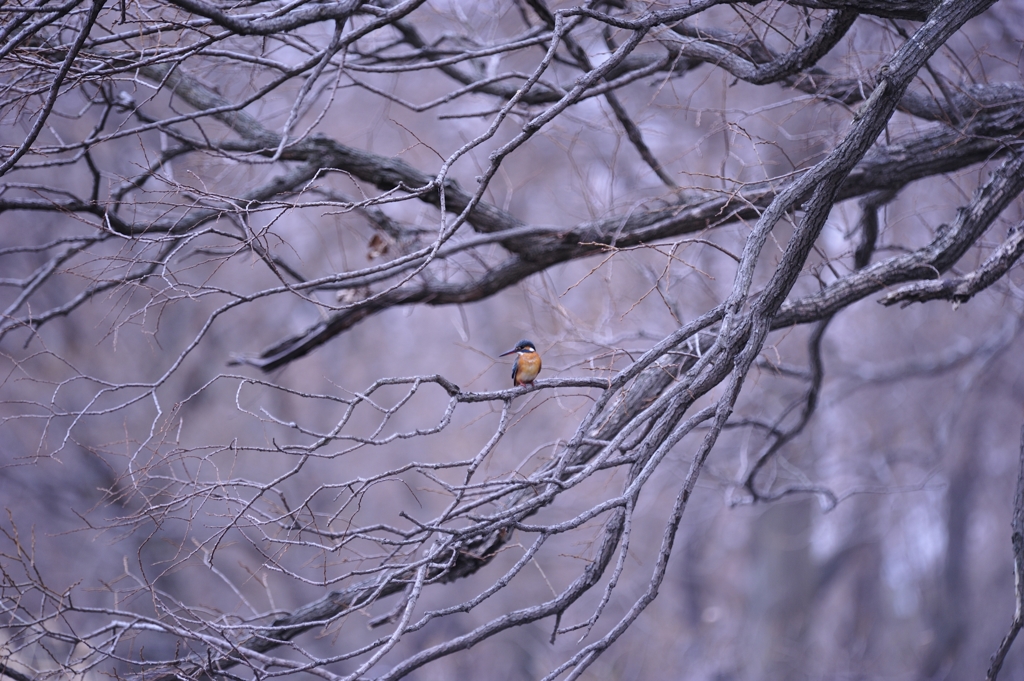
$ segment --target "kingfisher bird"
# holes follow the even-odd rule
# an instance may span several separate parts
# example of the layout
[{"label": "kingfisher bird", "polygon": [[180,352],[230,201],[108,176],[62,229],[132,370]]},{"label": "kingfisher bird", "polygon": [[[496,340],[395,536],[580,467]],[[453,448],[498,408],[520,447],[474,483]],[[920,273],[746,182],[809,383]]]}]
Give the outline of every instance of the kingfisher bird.
[{"label": "kingfisher bird", "polygon": [[542,365],[541,359],[535,348],[533,342],[523,339],[513,349],[500,355],[505,356],[517,352],[517,357],[513,365],[512,376],[514,387],[532,384],[539,373]]}]

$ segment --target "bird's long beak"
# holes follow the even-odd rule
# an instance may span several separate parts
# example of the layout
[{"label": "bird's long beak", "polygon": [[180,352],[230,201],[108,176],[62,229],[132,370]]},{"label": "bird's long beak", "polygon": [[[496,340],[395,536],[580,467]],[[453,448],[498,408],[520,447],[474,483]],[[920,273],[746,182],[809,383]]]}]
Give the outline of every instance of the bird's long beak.
[{"label": "bird's long beak", "polygon": [[513,349],[504,353],[498,356],[506,356],[517,352],[517,349],[513,348]]}]

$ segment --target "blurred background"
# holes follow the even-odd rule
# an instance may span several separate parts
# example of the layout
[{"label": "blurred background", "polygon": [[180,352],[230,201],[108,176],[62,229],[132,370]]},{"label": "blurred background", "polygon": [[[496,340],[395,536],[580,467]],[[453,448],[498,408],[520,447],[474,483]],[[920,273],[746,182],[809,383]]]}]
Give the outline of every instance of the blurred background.
[{"label": "blurred background", "polygon": [[[265,252],[310,280],[391,261],[435,239],[442,214],[417,199],[358,203],[382,192],[349,172],[325,173],[234,218],[235,199],[292,168],[265,154],[205,149],[154,162],[181,141],[151,121],[194,110],[179,94],[127,71],[113,77],[108,92],[133,101],[100,125],[97,90],[68,85],[26,159],[4,177],[4,199],[50,201],[51,209],[3,207],[0,252],[6,322],[53,313],[40,325],[10,324],[0,342],[0,470],[5,662],[15,669],[56,670],[85,653],[81,643],[50,641],[22,626],[29,600],[72,598],[79,610],[53,620],[52,629],[85,635],[128,612],[225,626],[296,610],[387,558],[371,538],[335,549],[271,534],[269,519],[296,508],[339,526],[409,526],[408,517],[432,519],[450,502],[437,480],[462,480],[443,465],[473,458],[496,433],[502,402],[461,403],[440,432],[363,446],[357,438],[436,428],[450,403],[442,387],[426,383],[403,404],[409,386],[384,386],[355,406],[345,403],[385,378],[439,374],[468,392],[507,389],[512,358],[498,356],[528,337],[544,358],[543,378],[610,377],[669,333],[727,298],[752,220],[738,219],[700,231],[558,263],[482,299],[444,305],[400,304],[369,316],[308,354],[268,373],[237,361],[330,318],[336,309],[377,289],[288,288],[258,253],[233,243],[243,226]],[[584,674],[587,679],[948,679],[981,677],[1014,615],[1014,583],[1010,527],[1024,415],[1021,271],[1015,268],[969,302],[881,306],[877,294],[845,307],[828,323],[820,348],[824,372],[816,409],[804,429],[759,473],[762,486],[789,479],[826,491],[753,504],[742,483],[765,444],[765,429],[797,422],[808,386],[810,325],[773,331],[687,506],[658,598]],[[558,228],[675,205],[683,197],[718,196],[770,179],[779,182],[822,159],[849,126],[856,108],[781,84],[753,85],[710,63],[636,79],[615,92],[674,187],[663,181],[629,141],[609,102],[597,96],[570,106],[500,164],[482,199],[528,225]],[[301,95],[296,127],[381,157],[403,161],[433,178],[442,162],[488,129],[505,98],[478,91],[418,110],[461,86],[441,69],[370,69],[413,62],[386,58],[398,31],[373,33],[313,81],[293,77],[263,94],[282,64],[299,64],[332,39],[334,26],[322,21],[274,38],[238,36],[217,54],[193,48],[181,65],[212,88],[271,131],[280,132]],[[565,588],[590,558],[602,524],[593,520],[547,544],[514,583],[471,612],[445,617],[403,638],[391,653],[396,661]],[[600,393],[597,388],[555,387],[516,397],[506,433],[480,466],[483,480],[529,473],[555,457]],[[933,60],[911,89],[941,97],[936,84],[1021,83],[1024,6],[1003,1],[966,25]],[[995,158],[913,182],[880,209],[876,262],[928,244],[1000,163]],[[551,618],[506,632],[411,672],[408,678],[541,679],[572,654],[583,631],[553,637]],[[704,431],[697,429],[675,447],[639,496],[621,581],[587,644],[624,614],[647,585],[669,513]],[[543,24],[532,4],[426,2],[403,20],[440,52],[502,44]],[[864,15],[816,66],[853,80],[875,72],[921,23]],[[688,21],[696,28],[753,32],[769,44],[802,39],[824,14],[781,3],[718,7]],[[852,272],[862,207],[851,199],[836,205],[791,297],[808,295]],[[109,212],[116,189],[150,168],[157,169],[121,200],[119,216],[137,225],[169,225],[208,205],[221,216],[181,236],[105,237],[61,259],[63,244],[104,234],[102,213],[70,210],[61,201],[98,191]],[[381,634],[367,623],[397,605],[392,598],[301,636],[301,649],[326,657],[368,644]],[[27,78],[28,48],[7,54],[1,139],[7,157],[33,129],[33,112],[11,93],[39,87]],[[143,631],[101,661],[74,668],[81,679],[131,673],[135,662],[182,655],[175,636]],[[473,193],[493,151],[513,138],[544,104],[519,108],[450,168],[450,177]],[[465,580],[424,590],[424,609],[454,604],[493,584],[531,545],[525,532],[487,567]],[[621,489],[623,471],[599,473],[529,522],[564,521]],[[494,266],[505,254],[494,242],[413,275],[413,281],[455,281]],[[953,270],[964,274],[980,265],[1024,214],[1019,197]],[[474,58],[480,72],[532,73],[547,47],[540,46]],[[598,64],[628,35],[595,23],[576,38]],[[93,36],[144,26],[144,7],[129,3],[129,27],[113,5],[101,10]],[[939,125],[900,112],[878,144],[894,145]],[[780,223],[761,258],[755,288],[773,273],[792,227]],[[201,43],[196,27],[141,36],[157,52]],[[233,140],[229,126],[211,120],[176,123],[183,135]],[[343,434],[306,461],[299,451],[347,417]],[[588,619],[605,583],[571,608],[561,625]],[[1024,652],[1008,655],[1002,678],[1024,678]],[[580,73],[561,62],[546,76],[568,88]],[[365,655],[324,666],[342,677],[355,671]],[[165,21],[186,22],[185,9],[153,2]],[[634,53],[655,55],[667,37],[661,28]],[[97,282],[110,282],[64,313],[58,311]],[[88,158],[70,142],[91,137]],[[389,233],[376,211],[404,227]]]}]

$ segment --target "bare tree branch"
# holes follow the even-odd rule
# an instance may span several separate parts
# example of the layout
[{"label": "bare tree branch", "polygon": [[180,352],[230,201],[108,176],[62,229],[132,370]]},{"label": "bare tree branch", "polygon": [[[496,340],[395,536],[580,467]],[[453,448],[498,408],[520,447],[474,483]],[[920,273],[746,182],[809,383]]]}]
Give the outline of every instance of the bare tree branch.
[{"label": "bare tree branch", "polygon": [[1020,470],[1018,474],[1011,526],[1012,530],[1011,541],[1014,557],[1015,601],[1015,609],[1013,621],[1009,630],[992,657],[986,677],[987,681],[996,681],[1008,652],[1024,623],[1024,428],[1022,428],[1020,450]]}]

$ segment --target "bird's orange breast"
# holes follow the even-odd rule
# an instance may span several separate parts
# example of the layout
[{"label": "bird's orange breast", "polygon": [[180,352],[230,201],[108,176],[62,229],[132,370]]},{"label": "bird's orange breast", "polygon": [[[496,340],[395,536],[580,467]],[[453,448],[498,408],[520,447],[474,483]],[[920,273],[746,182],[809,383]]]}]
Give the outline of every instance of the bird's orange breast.
[{"label": "bird's orange breast", "polygon": [[514,386],[518,386],[532,383],[539,373],[541,369],[541,359],[537,352],[520,354],[515,364],[513,375],[513,380]]}]

